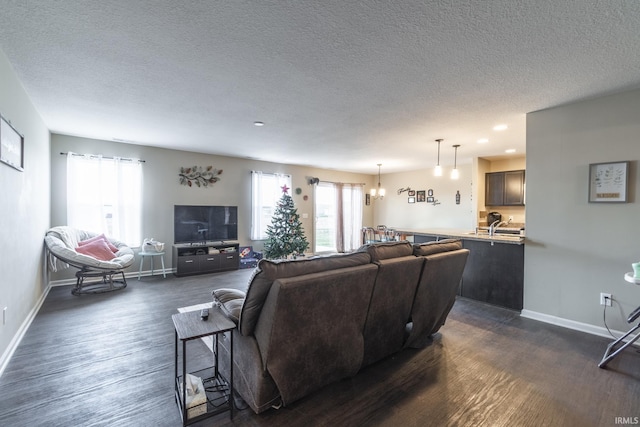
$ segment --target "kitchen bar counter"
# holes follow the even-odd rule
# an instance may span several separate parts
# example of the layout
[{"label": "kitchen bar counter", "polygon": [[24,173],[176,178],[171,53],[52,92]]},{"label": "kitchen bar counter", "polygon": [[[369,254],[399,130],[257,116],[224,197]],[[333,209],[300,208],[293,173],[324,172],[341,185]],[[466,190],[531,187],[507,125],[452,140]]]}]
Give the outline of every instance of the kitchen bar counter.
[{"label": "kitchen bar counter", "polygon": [[394,228],[394,230],[402,235],[409,236],[414,236],[414,241],[417,243],[422,243],[415,240],[415,236],[434,236],[439,240],[446,238],[455,238],[469,240],[475,240],[489,242],[513,244],[521,245],[525,243],[525,236],[521,235],[501,234],[494,234],[494,236],[489,236],[488,232],[478,231],[480,232],[462,229],[414,229]]},{"label": "kitchen bar counter", "polygon": [[489,236],[487,232],[478,234],[474,231],[454,229],[394,229],[401,234],[402,239],[412,236],[414,243],[421,243],[449,238],[461,239],[463,247],[470,250],[465,269],[463,273],[459,295],[476,300],[516,310],[523,310],[524,253],[524,236],[518,235],[499,235]]}]

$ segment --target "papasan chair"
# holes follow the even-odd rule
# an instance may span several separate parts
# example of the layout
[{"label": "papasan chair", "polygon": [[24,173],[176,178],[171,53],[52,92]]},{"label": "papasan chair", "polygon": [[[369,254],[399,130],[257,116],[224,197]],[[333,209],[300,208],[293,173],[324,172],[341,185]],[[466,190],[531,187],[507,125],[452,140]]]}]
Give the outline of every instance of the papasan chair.
[{"label": "papasan chair", "polygon": [[[127,285],[124,270],[134,263],[134,251],[123,242],[107,237],[103,234],[81,230],[67,226],[57,226],[48,230],[45,235],[45,245],[49,253],[48,262],[52,271],[71,266],[78,269],[75,275],[77,279],[75,286],[71,291],[73,295],[109,292],[125,288]],[[101,277],[102,281],[85,283],[85,278]],[[114,279],[119,274],[122,278]]]}]

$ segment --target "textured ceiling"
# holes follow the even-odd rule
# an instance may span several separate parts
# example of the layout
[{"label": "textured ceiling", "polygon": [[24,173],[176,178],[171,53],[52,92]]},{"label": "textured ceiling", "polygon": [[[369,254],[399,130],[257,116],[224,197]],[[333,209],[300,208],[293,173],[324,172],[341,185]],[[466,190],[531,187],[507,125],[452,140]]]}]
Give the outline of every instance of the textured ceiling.
[{"label": "textured ceiling", "polygon": [[[51,132],[109,140],[124,140],[138,144],[377,174],[377,163],[382,163],[382,173],[431,167],[436,164],[437,138],[443,138],[441,164],[453,164],[453,144],[459,144],[458,163],[468,162],[472,157],[503,155],[507,147],[525,153],[525,113],[592,97],[640,87],[640,2],[635,0],[587,1],[548,0],[438,1],[335,1],[184,1],[132,0],[70,1],[0,0],[0,45]],[[498,133],[491,127],[504,122],[510,128]],[[262,128],[253,125],[254,120],[266,123]],[[489,138],[489,143],[477,144],[479,138]]]}]

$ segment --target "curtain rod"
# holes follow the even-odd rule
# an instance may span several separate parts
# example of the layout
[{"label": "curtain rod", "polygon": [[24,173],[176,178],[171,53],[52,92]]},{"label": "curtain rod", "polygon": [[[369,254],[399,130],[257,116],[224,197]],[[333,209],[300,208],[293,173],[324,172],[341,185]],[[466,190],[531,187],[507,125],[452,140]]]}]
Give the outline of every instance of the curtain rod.
[{"label": "curtain rod", "polygon": [[324,182],[332,184],[341,184],[359,186],[364,186],[367,184],[365,183],[352,183],[340,182],[336,182],[330,181],[322,180],[319,182]]},{"label": "curtain rod", "polygon": [[[145,163],[146,161],[141,159],[123,158],[121,158],[121,160],[128,161],[137,161],[140,163]],[[100,157],[99,155],[89,154],[70,153],[74,156],[87,156],[87,155],[91,157]],[[112,160],[110,159],[114,159],[114,157],[104,156],[102,156],[102,158]],[[69,153],[63,152],[58,153],[61,155],[65,155],[65,156]]]},{"label": "curtain rod", "polygon": [[251,170],[250,173],[260,173],[270,175],[283,175],[290,176],[292,175],[287,173],[273,172],[265,172],[261,171]]}]

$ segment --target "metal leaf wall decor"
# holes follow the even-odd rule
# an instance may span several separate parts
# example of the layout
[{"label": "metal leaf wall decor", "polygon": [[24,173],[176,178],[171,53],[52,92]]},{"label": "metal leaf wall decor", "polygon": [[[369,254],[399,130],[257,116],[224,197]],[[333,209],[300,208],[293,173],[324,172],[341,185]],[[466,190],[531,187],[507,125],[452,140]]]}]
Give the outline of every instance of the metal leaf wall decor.
[{"label": "metal leaf wall decor", "polygon": [[223,173],[223,169],[216,169],[212,166],[208,166],[205,168],[197,166],[191,167],[181,167],[179,175],[180,184],[189,186],[190,187],[194,185],[198,187],[206,187],[219,181],[220,179],[219,175]]}]

